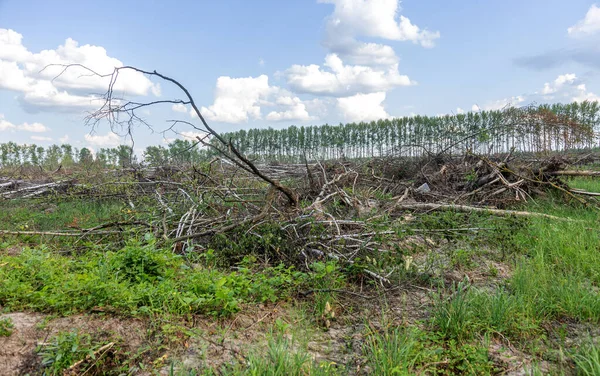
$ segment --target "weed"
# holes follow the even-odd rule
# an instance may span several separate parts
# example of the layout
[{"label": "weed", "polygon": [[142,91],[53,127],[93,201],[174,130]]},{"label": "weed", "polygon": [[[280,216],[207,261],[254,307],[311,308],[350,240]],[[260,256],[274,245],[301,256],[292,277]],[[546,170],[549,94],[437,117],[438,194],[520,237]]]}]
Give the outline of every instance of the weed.
[{"label": "weed", "polygon": [[488,355],[487,346],[471,343],[462,343],[452,339],[448,340],[444,334],[437,332],[427,332],[415,327],[400,327],[386,328],[381,332],[369,327],[363,351],[373,375],[411,375],[419,373],[448,375],[453,374],[487,375],[496,371]]},{"label": "weed", "polygon": [[417,365],[425,361],[429,357],[424,351],[423,343],[419,339],[419,331],[401,328],[388,329],[381,334],[371,327],[369,327],[364,347],[364,352],[374,375],[408,375],[416,369]]},{"label": "weed", "polygon": [[468,282],[463,281],[453,285],[450,291],[451,295],[450,299],[444,297],[440,295],[436,297],[432,319],[434,325],[446,338],[453,339],[466,339],[472,335],[470,330],[472,323],[472,312],[469,307],[471,298],[468,288]]},{"label": "weed", "polygon": [[95,358],[94,351],[101,346],[92,344],[92,340],[90,335],[81,333],[74,331],[69,332],[61,332],[56,336],[47,344],[41,346],[38,350],[38,354],[41,358],[45,373],[51,375],[62,375],[63,371],[86,357]]},{"label": "weed", "polygon": [[7,317],[5,318],[0,318],[0,337],[8,337],[12,334],[14,326],[14,325],[11,319]]},{"label": "weed", "polygon": [[474,263],[472,259],[472,252],[468,250],[464,249],[457,249],[452,253],[451,258],[451,262],[453,266],[458,268],[465,269],[469,269],[473,267]]},{"label": "weed", "polygon": [[594,375],[600,375],[600,346],[596,345],[592,343],[582,345],[573,355],[572,358],[576,366],[578,376],[579,375],[591,376]]}]

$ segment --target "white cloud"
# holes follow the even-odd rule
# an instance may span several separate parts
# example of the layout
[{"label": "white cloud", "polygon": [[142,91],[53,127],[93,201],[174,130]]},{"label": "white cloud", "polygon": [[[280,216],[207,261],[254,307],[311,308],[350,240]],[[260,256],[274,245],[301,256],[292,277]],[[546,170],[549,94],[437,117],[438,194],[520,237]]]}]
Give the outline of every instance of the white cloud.
[{"label": "white cloud", "polygon": [[59,141],[64,144],[65,143],[67,143],[69,139],[69,135],[67,134],[66,133],[63,137],[59,138]]},{"label": "white cloud", "polygon": [[588,101],[595,101],[600,102],[600,96],[588,91],[585,84],[581,84],[576,86],[576,94],[572,97],[573,101],[579,102]]},{"label": "white cloud", "polygon": [[105,135],[96,135],[86,134],[84,137],[85,140],[92,145],[99,147],[115,147],[121,144],[121,138],[116,134],[112,132],[109,132]]},{"label": "white cloud", "polygon": [[35,122],[35,123],[28,124],[30,123],[24,123],[16,127],[19,131],[20,130],[28,132],[39,133],[43,133],[49,131],[47,127],[40,123]]},{"label": "white cloud", "polygon": [[0,114],[0,131],[14,130],[16,127],[15,125],[5,120],[3,114]]},{"label": "white cloud", "polygon": [[304,121],[313,119],[314,117],[310,116],[307,110],[306,104],[301,101],[298,97],[283,96],[277,99],[276,103],[285,106],[289,109],[281,111],[272,111],[266,116],[266,120],[273,121],[291,120],[295,120]]},{"label": "white cloud", "polygon": [[[557,76],[552,82],[546,82],[542,90],[502,99],[488,102],[480,109],[487,110],[497,110],[512,106],[518,106],[527,103],[540,103],[557,102],[568,103],[566,102],[600,101],[600,96],[588,90],[586,85],[576,74],[570,73]],[[472,111],[479,111],[479,106],[473,105]]]},{"label": "white cloud", "polygon": [[568,28],[568,34],[573,37],[582,37],[594,34],[600,31],[600,8],[594,3],[589,9],[585,17],[574,25]]},{"label": "white cloud", "polygon": [[266,62],[265,61],[263,58],[259,58],[259,62],[258,62],[261,67],[265,65]]},{"label": "white cloud", "polygon": [[556,98],[560,100],[567,101],[583,102],[584,101],[600,101],[600,97],[592,92],[588,91],[586,84],[575,75],[574,73],[559,75],[552,84],[546,82],[541,94],[546,95],[550,94],[553,96],[546,96],[546,99],[554,100]]},{"label": "white cloud", "polygon": [[[330,102],[348,119],[368,119],[389,117],[382,104],[387,92],[398,87],[413,85],[417,83],[399,72],[399,58],[391,46],[372,40],[360,40],[364,38],[398,41],[409,41],[427,48],[432,47],[441,34],[437,31],[433,32],[413,24],[409,18],[400,14],[400,0],[319,0],[319,2],[333,4],[333,12],[326,19],[325,33],[322,43],[328,50],[323,66],[315,64],[305,65],[295,64],[282,73],[289,87],[294,93],[337,98],[328,101],[320,98],[321,102],[314,107],[321,108]],[[364,116],[348,106],[358,104],[368,112]],[[286,110],[288,114],[305,115],[299,107]],[[271,112],[268,116],[272,119],[286,118],[284,114]],[[314,114],[308,101],[303,101],[309,113]],[[365,99],[365,103],[358,102]]]},{"label": "white cloud", "polygon": [[466,111],[461,108],[459,106],[456,110],[456,113],[459,114],[464,114],[465,112]]},{"label": "white cloud", "polygon": [[565,86],[565,85],[572,84],[577,80],[577,76],[574,74],[563,74],[565,75],[560,75],[555,79],[553,83],[545,83],[541,93],[544,95],[547,95],[555,93]]},{"label": "white cloud", "polygon": [[[276,108],[268,113],[266,120],[272,121],[291,120],[305,121],[313,118],[308,113],[306,104],[301,100],[287,91],[276,86],[270,86],[266,74],[256,77],[234,78],[223,76],[218,78],[215,93],[214,103],[210,106],[201,108],[201,113],[209,120],[228,123],[240,123],[263,118],[261,108],[266,107]],[[195,113],[191,112],[192,117],[195,117]]]},{"label": "white cloud", "polygon": [[51,137],[39,136],[35,136],[35,135],[30,137],[32,140],[46,142],[52,141],[52,139]]},{"label": "white cloud", "polygon": [[[26,92],[31,85],[36,81],[26,77],[24,71],[21,70],[16,62],[12,62],[0,60],[0,89],[4,89],[21,92]],[[0,43],[0,52],[2,47]]]},{"label": "white cloud", "polygon": [[474,112],[479,112],[481,110],[479,106],[477,104],[473,104],[471,108],[471,111]]},{"label": "white cloud", "polygon": [[330,3],[335,5],[334,13],[328,19],[327,27],[329,36],[352,37],[356,35],[399,41],[410,41],[420,44],[425,47],[432,47],[435,40],[440,37],[440,33],[423,30],[411,22],[409,18],[399,14],[399,7],[400,1],[394,0],[318,0],[322,3]]},{"label": "white cloud", "polygon": [[22,35],[18,33],[13,30],[0,28],[0,46],[3,46],[0,50],[0,59],[13,59],[13,61],[24,61],[30,59],[32,54],[23,46],[22,41]]},{"label": "white cloud", "polygon": [[378,93],[362,94],[357,94],[353,96],[337,99],[337,106],[338,110],[346,121],[353,122],[370,121],[388,118],[391,116],[384,110],[383,102],[386,97],[386,92],[376,92]]},{"label": "white cloud", "polygon": [[[78,111],[95,107],[93,100],[98,98],[87,93],[93,91],[106,91],[110,78],[91,75],[89,71],[75,66],[63,72],[64,67],[51,65],[81,64],[101,74],[111,73],[115,67],[123,66],[122,62],[115,58],[108,56],[107,52],[102,46],[84,45],[80,46],[77,41],[70,38],[55,49],[43,50],[37,53],[29,51],[23,44],[23,36],[14,30],[0,28],[0,88],[15,91],[21,94],[19,99],[26,109],[32,111],[40,110],[55,111]],[[121,71],[117,82],[114,88],[115,92],[136,95],[160,95],[160,86],[153,83],[141,73],[130,71]]]},{"label": "white cloud", "polygon": [[186,113],[188,111],[186,105],[179,103],[178,104],[174,104],[172,107],[172,110],[176,112]]},{"label": "white cloud", "polygon": [[214,104],[208,107],[202,107],[201,112],[207,119],[217,121],[231,123],[236,123],[247,122],[249,118],[254,119],[261,119],[260,100],[268,95],[271,90],[269,86],[267,75],[262,75],[258,77],[234,78],[226,76],[222,76],[217,79]]},{"label": "white cloud", "polygon": [[15,131],[19,131],[35,133],[43,133],[49,131],[47,127],[41,123],[36,122],[30,123],[25,122],[21,124],[14,124],[6,120],[3,114],[0,114],[0,131],[9,131],[7,130]]},{"label": "white cloud", "polygon": [[416,83],[411,81],[408,76],[399,74],[397,64],[392,65],[386,70],[378,70],[368,66],[350,65],[345,65],[339,56],[335,54],[326,55],[324,66],[326,70],[315,64],[307,66],[294,65],[284,72],[289,86],[296,92],[332,96],[349,96],[361,93],[372,93],[390,90],[395,87],[412,85]]}]

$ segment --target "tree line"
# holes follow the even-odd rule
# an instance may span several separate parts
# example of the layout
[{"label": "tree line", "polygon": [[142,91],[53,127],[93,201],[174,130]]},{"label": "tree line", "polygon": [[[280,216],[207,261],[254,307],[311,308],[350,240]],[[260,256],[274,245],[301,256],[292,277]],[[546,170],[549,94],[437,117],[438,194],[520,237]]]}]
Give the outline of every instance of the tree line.
[{"label": "tree line", "polygon": [[[575,103],[534,106],[442,116],[414,116],[366,122],[331,125],[291,127],[277,130],[270,128],[243,130],[222,134],[223,138],[230,141],[239,151],[254,160],[261,162],[301,162],[305,160],[347,158],[365,158],[389,155],[414,157],[442,152],[464,152],[466,148],[474,152],[492,153],[505,152],[513,148],[522,152],[547,152],[597,147],[600,130],[600,107],[598,102]],[[0,166],[5,167],[28,165],[37,165],[52,169],[61,165],[65,167],[76,164],[96,165],[102,167],[127,167],[139,162],[131,147],[123,145],[113,148],[101,148],[95,154],[86,148],[79,149],[67,144],[50,146],[45,148],[37,145],[19,145],[13,142],[0,144]],[[217,155],[213,148],[201,145],[197,142],[177,139],[166,146],[148,146],[140,157],[148,165],[199,163],[210,159]]]},{"label": "tree line", "polygon": [[442,151],[463,153],[467,147],[474,152],[506,152],[512,148],[524,152],[549,152],[598,146],[597,136],[600,130],[600,107],[596,101],[578,103],[545,105],[442,116],[416,116],[347,124],[300,127],[292,126],[285,129],[259,129],[241,130],[223,135],[243,153],[257,160],[299,162],[308,159],[363,158],[389,155],[404,156],[418,156],[438,153]]},{"label": "tree line", "polygon": [[114,148],[102,148],[94,155],[90,149],[84,147],[80,149],[69,144],[53,145],[46,147],[39,146],[35,144],[18,144],[14,142],[0,143],[0,167],[39,166],[49,169],[57,169],[59,166],[68,167],[75,165],[97,165],[101,167],[119,166],[124,167],[128,167],[137,162],[137,157],[135,156],[131,147],[124,145],[120,145]]}]

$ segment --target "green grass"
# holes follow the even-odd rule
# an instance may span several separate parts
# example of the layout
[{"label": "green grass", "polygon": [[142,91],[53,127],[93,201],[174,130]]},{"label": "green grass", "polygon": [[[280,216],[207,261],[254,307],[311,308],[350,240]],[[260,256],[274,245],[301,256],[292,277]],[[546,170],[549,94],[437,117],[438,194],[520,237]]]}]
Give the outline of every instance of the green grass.
[{"label": "green grass", "polygon": [[26,200],[16,200],[1,202],[0,221],[3,230],[28,230],[45,231],[58,229],[62,230],[76,227],[85,228],[127,217],[129,208],[116,201],[94,200],[87,201],[74,199],[57,202],[56,204],[47,204],[39,202]]},{"label": "green grass", "polygon": [[570,187],[584,190],[590,192],[600,192],[600,179],[597,177],[575,177],[566,180]]},{"label": "green grass", "polygon": [[461,342],[469,341],[484,335],[501,335],[516,338],[531,337],[540,333],[540,322],[537,318],[536,309],[522,298],[503,289],[499,289],[493,292],[472,287],[468,287],[468,283],[462,282],[450,288],[450,299],[443,295],[438,295],[434,302],[431,319],[434,330],[438,331],[444,338]]},{"label": "green grass", "polygon": [[493,363],[489,358],[486,344],[473,341],[464,342],[445,338],[440,332],[423,330],[416,327],[397,327],[391,326],[378,331],[369,326],[363,352],[371,375],[409,375],[420,374],[443,375],[465,374],[472,375],[490,375],[496,371]]},{"label": "green grass", "polygon": [[590,208],[572,208],[555,205],[542,206],[543,211],[574,219],[575,221],[558,221],[536,218],[531,219],[529,225],[520,232],[513,240],[525,256],[519,260],[513,276],[510,281],[510,287],[514,294],[522,299],[524,303],[536,308],[537,314],[542,317],[551,318],[568,317],[579,320],[590,320],[600,323],[600,293],[597,288],[600,282],[600,238],[598,234],[600,216],[597,210]]},{"label": "green grass", "polygon": [[245,375],[260,376],[294,376],[313,375],[317,376],[322,375],[333,375],[340,374],[336,371],[335,364],[325,362],[318,365],[309,353],[302,349],[298,349],[294,341],[287,338],[280,334],[278,334],[269,340],[265,351],[261,352],[255,350],[248,357],[246,365],[238,365],[229,369],[225,369],[221,371],[220,375],[240,376]]},{"label": "green grass", "polygon": [[575,364],[578,375],[593,376],[600,375],[600,346],[589,343],[582,346],[576,351],[572,358]]}]

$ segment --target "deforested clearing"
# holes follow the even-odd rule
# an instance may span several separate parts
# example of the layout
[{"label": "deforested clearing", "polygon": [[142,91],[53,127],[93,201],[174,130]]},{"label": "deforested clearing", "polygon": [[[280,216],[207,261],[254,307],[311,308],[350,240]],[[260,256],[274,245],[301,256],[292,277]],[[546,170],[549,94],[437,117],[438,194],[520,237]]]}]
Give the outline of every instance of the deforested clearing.
[{"label": "deforested clearing", "polygon": [[0,1],[0,375],[38,376],[163,375],[173,376],[466,375],[600,375],[600,6],[590,0],[541,2],[525,1],[310,0],[262,1]]},{"label": "deforested clearing", "polygon": [[[316,146],[298,142],[289,134],[307,135],[306,129],[281,130],[260,136],[279,139],[275,152],[235,136],[247,149],[230,154],[179,142],[146,150],[157,155],[138,164],[125,149],[103,150],[92,157],[67,155],[66,148],[34,150],[3,143],[0,228],[0,366],[3,374],[282,374],[597,374],[600,309],[599,166],[595,139],[597,123],[577,121],[572,108],[597,120],[597,106],[567,108],[559,106],[511,109],[494,114],[495,123],[440,142],[422,141],[424,147],[401,147],[405,143],[389,136],[402,126],[423,121],[411,119],[310,130],[314,133],[342,134],[346,139]],[[434,119],[440,126],[474,124],[472,115]],[[360,127],[383,134],[376,139],[352,136]],[[506,141],[499,147],[486,147],[494,137]]]}]

